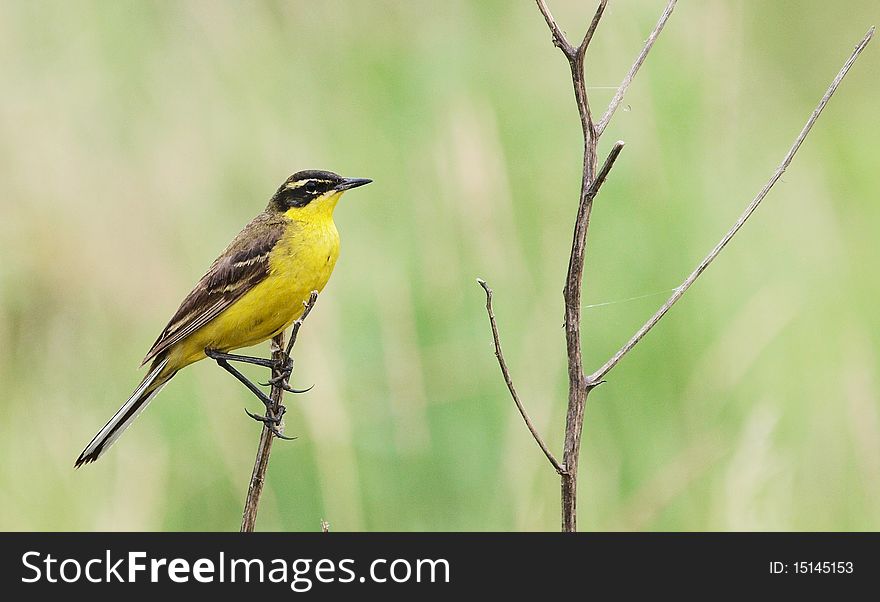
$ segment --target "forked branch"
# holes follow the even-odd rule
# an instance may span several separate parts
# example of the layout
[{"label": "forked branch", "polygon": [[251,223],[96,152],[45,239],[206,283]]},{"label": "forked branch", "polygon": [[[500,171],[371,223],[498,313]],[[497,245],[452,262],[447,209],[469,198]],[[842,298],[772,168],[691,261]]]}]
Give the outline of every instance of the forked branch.
[{"label": "forked branch", "polygon": [[[566,472],[561,475],[562,527],[563,531],[576,531],[577,475],[586,400],[595,383],[586,378],[583,367],[581,333],[581,302],[587,239],[593,202],[623,146],[622,141],[615,144],[602,168],[598,168],[598,140],[601,133],[592,119],[585,78],[585,55],[607,5],[605,0],[600,1],[581,44],[575,50],[565,37],[543,0],[536,0],[538,7],[569,63],[576,104],[581,124],[584,145],[580,195],[563,295],[565,310],[565,330],[569,383],[568,406],[566,418],[563,459]],[[643,63],[668,16],[661,18],[660,24],[650,36],[637,61],[638,67]],[[627,77],[615,96],[622,98],[632,78]],[[670,12],[676,0],[671,0],[666,12]],[[614,110],[609,105],[608,120]]]},{"label": "forked branch", "polygon": [[584,140],[583,168],[580,194],[564,290],[566,343],[568,364],[569,390],[562,463],[557,461],[536,430],[518,397],[502,354],[492,306],[492,292],[483,280],[477,280],[487,293],[487,305],[498,361],[512,397],[533,436],[561,477],[562,493],[562,527],[564,531],[576,531],[576,510],[578,466],[586,400],[590,392],[617,363],[631,350],[680,298],[740,229],[780,178],[829,100],[873,35],[873,26],[865,35],[830,86],[775,172],[734,225],[665,303],[632,337],[626,344],[600,368],[587,377],[584,372],[582,362],[581,323],[581,298],[586,247],[592,204],[623,146],[623,141],[614,144],[602,168],[598,167],[598,142],[624,98],[632,82],[669,19],[677,0],[669,0],[636,59],[618,87],[602,117],[595,123],[592,118],[585,80],[584,63],[586,52],[606,8],[607,0],[600,1],[582,42],[576,47],[567,39],[544,0],[535,1],[552,34],[554,45],[560,49],[568,61]]}]

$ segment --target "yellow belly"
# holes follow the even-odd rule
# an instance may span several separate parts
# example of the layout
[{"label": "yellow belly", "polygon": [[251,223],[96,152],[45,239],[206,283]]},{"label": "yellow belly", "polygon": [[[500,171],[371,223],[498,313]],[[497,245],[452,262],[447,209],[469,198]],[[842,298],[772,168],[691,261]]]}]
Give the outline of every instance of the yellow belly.
[{"label": "yellow belly", "polygon": [[321,291],[327,283],[337,260],[339,251],[339,237],[332,220],[321,224],[298,224],[290,227],[288,233],[278,243],[270,256],[270,272],[268,276],[217,317],[169,350],[169,366],[174,366],[175,370],[206,357],[204,353],[205,348],[227,351],[249,346],[265,341],[287,328],[302,315],[305,302],[313,290]]}]

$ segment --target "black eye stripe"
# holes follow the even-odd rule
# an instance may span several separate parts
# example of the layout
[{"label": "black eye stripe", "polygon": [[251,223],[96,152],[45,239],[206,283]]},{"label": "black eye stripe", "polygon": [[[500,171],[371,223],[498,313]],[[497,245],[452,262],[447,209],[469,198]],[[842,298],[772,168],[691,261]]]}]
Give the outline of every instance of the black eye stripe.
[{"label": "black eye stripe", "polygon": [[311,179],[304,182],[301,187],[306,191],[310,193],[321,192],[325,191],[332,187],[334,183],[324,180]]},{"label": "black eye stripe", "polygon": [[333,192],[337,185],[343,182],[344,178],[333,172],[318,170],[305,170],[296,173],[289,177],[273,196],[269,203],[278,210],[283,211],[292,207],[304,207],[314,200],[326,194]]},{"label": "black eye stripe", "polygon": [[337,184],[333,181],[313,178],[305,180],[293,182],[287,186],[282,195],[284,201],[287,206],[298,207],[303,207],[316,198],[330,191]]}]

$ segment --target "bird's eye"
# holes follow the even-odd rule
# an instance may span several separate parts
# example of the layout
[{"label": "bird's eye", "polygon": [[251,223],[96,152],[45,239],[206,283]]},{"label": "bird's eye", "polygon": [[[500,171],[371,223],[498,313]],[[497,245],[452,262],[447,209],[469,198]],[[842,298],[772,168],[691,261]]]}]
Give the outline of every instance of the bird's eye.
[{"label": "bird's eye", "polygon": [[308,193],[314,193],[318,191],[318,185],[316,181],[312,180],[306,183],[303,188]]}]

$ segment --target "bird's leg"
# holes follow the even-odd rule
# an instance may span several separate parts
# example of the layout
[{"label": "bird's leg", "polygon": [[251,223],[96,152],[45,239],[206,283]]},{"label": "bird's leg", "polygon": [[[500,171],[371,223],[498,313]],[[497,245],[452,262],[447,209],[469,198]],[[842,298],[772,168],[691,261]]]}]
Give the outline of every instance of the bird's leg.
[{"label": "bird's leg", "polygon": [[229,354],[210,349],[205,349],[206,356],[215,360],[218,365],[231,374],[251,391],[266,407],[268,413],[264,416],[253,413],[246,409],[244,410],[251,418],[264,424],[272,433],[275,437],[286,440],[292,440],[296,438],[287,436],[279,431],[278,427],[287,408],[279,402],[276,407],[275,402],[263,392],[251,381],[229,363],[231,361],[240,361],[270,368],[279,374],[269,379],[268,383],[262,386],[278,386],[284,390],[295,393],[305,392],[311,389],[299,390],[290,387],[287,383],[293,368],[293,361],[289,356],[280,360],[275,360]]},{"label": "bird's leg", "polygon": [[214,349],[206,348],[204,351],[207,357],[219,362],[221,360],[243,362],[269,368],[276,369],[278,366],[277,362],[271,359],[260,358],[256,357],[232,354],[220,352]]},{"label": "bird's leg", "polygon": [[234,367],[230,365],[226,358],[220,357],[214,358],[218,365],[234,376],[238,380],[248,388],[256,397],[262,401],[267,408],[272,408],[275,403],[252,382]]},{"label": "bird's leg", "polygon": [[313,385],[305,389],[296,389],[287,384],[293,369],[293,359],[288,357],[278,361],[270,359],[225,353],[206,347],[205,352],[206,356],[216,361],[223,360],[228,362],[235,361],[266,367],[278,372],[278,375],[268,379],[266,383],[258,383],[262,386],[279,386],[284,390],[291,393],[304,393],[309,391],[315,386]]},{"label": "bird's leg", "polygon": [[242,362],[269,368],[279,373],[278,375],[270,378],[264,383],[258,383],[262,386],[278,386],[288,392],[298,394],[310,391],[315,386],[312,385],[304,389],[297,389],[290,386],[288,382],[293,370],[293,362],[292,358],[288,357],[278,361],[263,358],[224,353],[206,347],[205,352],[206,356],[218,362],[221,360]]}]

